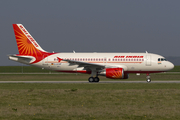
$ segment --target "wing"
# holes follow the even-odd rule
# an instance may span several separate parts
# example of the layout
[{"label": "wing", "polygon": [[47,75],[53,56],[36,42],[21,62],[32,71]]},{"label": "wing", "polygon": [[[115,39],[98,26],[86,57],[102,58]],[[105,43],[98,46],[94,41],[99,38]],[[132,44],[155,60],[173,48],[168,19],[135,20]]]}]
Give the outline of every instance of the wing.
[{"label": "wing", "polygon": [[78,67],[84,67],[85,70],[90,71],[97,71],[102,70],[106,68],[123,68],[125,72],[126,70],[127,72],[127,66],[123,65],[112,65],[114,66],[109,65],[105,65],[93,63],[89,63],[81,61],[76,61],[72,60],[62,59],[58,57],[57,56],[59,63],[61,61],[65,61],[69,63],[71,64],[69,65],[78,65]]},{"label": "wing", "polygon": [[60,63],[60,61],[66,61],[69,63],[71,64],[69,65],[78,65],[78,67],[84,67],[84,69],[89,70],[101,70],[105,68],[105,65],[98,64],[94,63],[89,63],[81,61],[76,61],[64,59],[62,59],[58,57],[57,57]]}]

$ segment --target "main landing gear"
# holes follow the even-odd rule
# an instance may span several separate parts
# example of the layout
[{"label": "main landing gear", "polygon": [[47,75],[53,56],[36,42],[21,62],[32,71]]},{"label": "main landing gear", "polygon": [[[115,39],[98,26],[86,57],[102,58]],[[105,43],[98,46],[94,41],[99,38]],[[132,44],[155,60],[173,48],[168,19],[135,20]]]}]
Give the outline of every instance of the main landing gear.
[{"label": "main landing gear", "polygon": [[88,81],[91,82],[99,82],[99,77],[89,77]]},{"label": "main landing gear", "polygon": [[148,79],[146,80],[149,84],[151,81],[149,74],[150,73],[145,74],[148,76],[146,78]]},{"label": "main landing gear", "polygon": [[[99,82],[100,78],[99,80],[98,74],[96,70],[92,70],[91,75],[91,77],[89,77],[88,81],[92,83],[93,82]],[[96,77],[92,77],[95,75],[96,75]]]}]

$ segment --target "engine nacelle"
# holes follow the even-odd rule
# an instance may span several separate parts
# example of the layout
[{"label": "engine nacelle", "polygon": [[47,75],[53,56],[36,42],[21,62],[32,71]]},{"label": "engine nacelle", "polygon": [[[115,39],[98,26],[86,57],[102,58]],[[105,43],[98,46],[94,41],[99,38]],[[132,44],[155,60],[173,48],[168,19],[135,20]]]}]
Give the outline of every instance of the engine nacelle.
[{"label": "engine nacelle", "polygon": [[107,78],[116,79],[120,79],[124,78],[124,72],[123,68],[107,68],[106,71],[106,76]]},{"label": "engine nacelle", "polygon": [[124,69],[122,68],[106,68],[105,70],[99,73],[99,75],[102,75],[108,77],[106,78],[117,79],[128,79],[128,74],[126,73],[124,73]]}]

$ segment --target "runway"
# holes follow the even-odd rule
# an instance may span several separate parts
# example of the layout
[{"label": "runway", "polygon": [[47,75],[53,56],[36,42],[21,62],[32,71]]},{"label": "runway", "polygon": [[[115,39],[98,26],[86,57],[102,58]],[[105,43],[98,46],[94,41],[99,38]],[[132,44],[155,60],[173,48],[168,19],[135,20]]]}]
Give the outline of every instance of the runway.
[{"label": "runway", "polygon": [[[88,82],[88,81],[0,81],[0,83],[86,83],[93,84]],[[148,83],[145,81],[101,81],[97,83],[94,84],[105,83]],[[151,81],[151,83],[180,83],[180,81],[178,80],[175,80],[171,81]]]}]

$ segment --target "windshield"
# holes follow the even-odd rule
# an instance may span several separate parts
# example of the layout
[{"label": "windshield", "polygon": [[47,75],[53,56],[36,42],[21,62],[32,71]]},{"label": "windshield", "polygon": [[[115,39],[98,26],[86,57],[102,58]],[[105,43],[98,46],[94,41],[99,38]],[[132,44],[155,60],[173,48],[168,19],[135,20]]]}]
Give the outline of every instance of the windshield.
[{"label": "windshield", "polygon": [[168,61],[164,58],[158,58],[158,61]]}]

